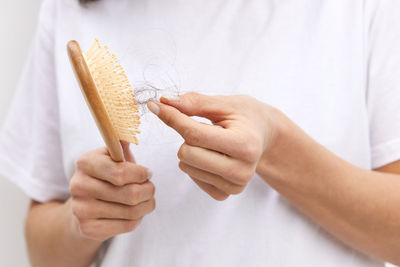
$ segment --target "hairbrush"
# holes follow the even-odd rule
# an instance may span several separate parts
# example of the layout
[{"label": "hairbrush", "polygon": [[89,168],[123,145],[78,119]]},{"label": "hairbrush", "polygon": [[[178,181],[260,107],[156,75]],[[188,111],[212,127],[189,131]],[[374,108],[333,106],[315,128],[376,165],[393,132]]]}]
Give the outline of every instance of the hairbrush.
[{"label": "hairbrush", "polygon": [[105,142],[110,155],[113,160],[119,162],[124,161],[123,153],[120,141],[124,141],[138,145],[138,139],[136,135],[141,132],[138,130],[140,123],[140,118],[134,92],[125,72],[119,63],[115,55],[110,52],[107,46],[101,46],[97,38],[88,50],[84,55],[77,41],[71,40],[67,46],[68,54],[76,77],[79,83],[82,92]]}]

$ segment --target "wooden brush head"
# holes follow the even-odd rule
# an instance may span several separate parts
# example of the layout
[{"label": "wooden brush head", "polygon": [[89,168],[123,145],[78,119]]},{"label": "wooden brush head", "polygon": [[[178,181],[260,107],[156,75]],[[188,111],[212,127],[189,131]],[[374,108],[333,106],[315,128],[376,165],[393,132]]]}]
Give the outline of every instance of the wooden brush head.
[{"label": "wooden brush head", "polygon": [[85,56],[82,52],[77,41],[70,41],[67,46],[68,54],[77,79],[82,90],[82,92],[105,142],[111,156],[114,161],[124,161],[123,152],[120,144],[120,140],[138,144],[138,140],[135,134],[139,133],[140,118],[133,91],[131,86],[124,71],[114,55],[110,53],[107,47],[101,47],[97,38]]}]

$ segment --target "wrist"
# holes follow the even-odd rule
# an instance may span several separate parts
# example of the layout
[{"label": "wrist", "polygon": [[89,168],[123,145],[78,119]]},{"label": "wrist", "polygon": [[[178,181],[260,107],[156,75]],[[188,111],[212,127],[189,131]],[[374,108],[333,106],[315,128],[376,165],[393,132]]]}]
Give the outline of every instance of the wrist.
[{"label": "wrist", "polygon": [[270,161],[274,161],[274,157],[278,157],[278,154],[282,152],[282,147],[285,143],[287,138],[288,128],[290,128],[290,121],[283,112],[276,108],[268,105],[266,105],[264,116],[264,121],[267,121],[265,134],[264,141],[263,154],[261,158],[260,163],[266,163]]},{"label": "wrist", "polygon": [[[298,193],[307,195],[311,192],[318,194],[320,188],[314,188],[322,185],[321,181],[327,182],[331,180],[330,177],[342,176],[347,170],[345,163],[314,140],[284,114],[277,109],[273,117],[275,121],[275,134],[269,147],[265,150],[258,163],[256,171],[266,182],[280,192],[286,195],[291,194]],[[342,168],[336,168],[339,164]]]},{"label": "wrist", "polygon": [[285,183],[289,182],[288,179],[296,172],[298,160],[301,156],[302,152],[304,149],[312,139],[310,138],[294,123],[281,111],[273,107],[269,107],[268,116],[271,121],[272,129],[269,142],[265,147],[263,154],[258,163],[256,171],[261,177],[269,183],[274,182]]}]

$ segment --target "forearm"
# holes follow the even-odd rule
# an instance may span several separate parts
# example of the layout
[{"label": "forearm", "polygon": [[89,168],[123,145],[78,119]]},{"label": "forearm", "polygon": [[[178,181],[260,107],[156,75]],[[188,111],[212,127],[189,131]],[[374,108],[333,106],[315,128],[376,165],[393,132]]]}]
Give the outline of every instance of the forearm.
[{"label": "forearm", "polygon": [[98,249],[101,245],[100,241],[86,239],[78,235],[78,231],[74,226],[72,213],[70,210],[70,200],[65,203],[52,202],[41,204],[32,204],[26,220],[26,237],[29,256],[32,266],[38,266],[42,267],[51,266],[56,266],[61,267],[66,266],[86,267],[90,265],[94,258]]},{"label": "forearm", "polygon": [[400,264],[400,176],[360,169],[346,162],[324,148],[313,140],[285,116],[279,115],[280,124],[276,141],[272,147],[265,152],[257,168],[258,174],[281,194],[306,214],[334,235],[352,247],[378,258]]}]

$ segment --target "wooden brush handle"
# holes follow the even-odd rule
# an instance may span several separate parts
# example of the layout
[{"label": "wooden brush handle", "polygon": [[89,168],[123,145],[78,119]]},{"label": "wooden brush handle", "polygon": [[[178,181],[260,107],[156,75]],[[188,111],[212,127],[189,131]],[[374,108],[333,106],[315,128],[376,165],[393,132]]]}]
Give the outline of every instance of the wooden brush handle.
[{"label": "wooden brush handle", "polygon": [[70,41],[67,46],[68,53],[74,72],[86,101],[101,133],[112,159],[117,162],[121,162],[124,161],[123,151],[117,134],[113,127],[107,112],[101,99],[90,71],[79,45],[77,41]]}]

